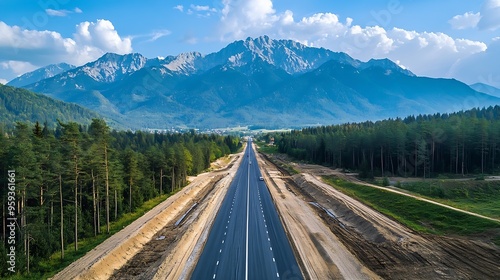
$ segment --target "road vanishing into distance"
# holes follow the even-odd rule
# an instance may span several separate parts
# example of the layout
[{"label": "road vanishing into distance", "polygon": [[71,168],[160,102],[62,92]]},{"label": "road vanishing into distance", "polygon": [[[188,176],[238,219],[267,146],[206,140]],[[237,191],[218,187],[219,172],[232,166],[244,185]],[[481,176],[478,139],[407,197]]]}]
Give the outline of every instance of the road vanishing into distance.
[{"label": "road vanishing into distance", "polygon": [[302,279],[301,273],[289,242],[269,192],[264,181],[260,179],[261,175],[250,139],[239,168],[230,186],[213,224],[205,246],[198,262],[190,278],[193,279]]}]

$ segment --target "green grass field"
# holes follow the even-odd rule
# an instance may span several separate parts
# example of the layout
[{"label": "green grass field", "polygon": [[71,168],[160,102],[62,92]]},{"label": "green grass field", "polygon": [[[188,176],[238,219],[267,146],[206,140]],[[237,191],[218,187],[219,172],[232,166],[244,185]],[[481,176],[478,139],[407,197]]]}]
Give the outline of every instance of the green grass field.
[{"label": "green grass field", "polygon": [[398,187],[445,204],[461,209],[476,213],[493,218],[500,219],[500,181],[469,180],[465,181],[435,180],[426,180],[428,181],[406,183],[398,185]]},{"label": "green grass field", "polygon": [[498,245],[500,245],[500,223],[495,222],[480,218],[428,203],[409,197],[370,187],[352,183],[333,177],[324,177],[325,181],[340,191],[361,201],[386,215],[391,217],[414,230],[425,233],[468,236],[475,235],[488,235],[487,237]]},{"label": "green grass field", "polygon": [[278,154],[278,147],[276,146],[269,146],[267,145],[263,142],[256,142],[258,147],[259,152],[261,152],[267,154]]}]

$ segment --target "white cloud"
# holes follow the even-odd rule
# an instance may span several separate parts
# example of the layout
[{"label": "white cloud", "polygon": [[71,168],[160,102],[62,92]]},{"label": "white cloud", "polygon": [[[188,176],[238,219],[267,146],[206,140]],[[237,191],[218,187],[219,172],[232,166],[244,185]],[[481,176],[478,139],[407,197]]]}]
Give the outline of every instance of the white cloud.
[{"label": "white cloud", "polygon": [[[131,40],[129,37],[121,38],[110,21],[101,19],[96,22],[83,22],[76,26],[77,32],[73,34],[80,52],[81,51],[85,54],[91,55],[93,53],[113,52],[121,54],[125,53],[129,53],[132,51]],[[84,48],[80,47],[84,45]]]},{"label": "white cloud", "polygon": [[8,83],[9,82],[5,79],[0,78],[0,84],[3,84],[4,85]]},{"label": "white cloud", "polygon": [[490,30],[494,31],[500,28],[500,0],[486,0],[483,4],[481,8],[481,18],[478,24],[478,27],[483,30]]},{"label": "white cloud", "polygon": [[17,75],[32,71],[39,68],[29,62],[8,60],[10,61],[6,61],[0,62],[0,67],[1,65],[2,69],[10,70],[16,74]]},{"label": "white cloud", "polygon": [[177,5],[173,7],[175,9],[181,12],[185,11],[184,10],[184,6],[182,5]]},{"label": "white cloud", "polygon": [[77,7],[72,10],[73,11],[68,10],[60,9],[62,10],[49,9],[45,9],[45,12],[48,14],[46,15],[52,16],[65,17],[72,13],[83,13],[83,11],[79,8]]},{"label": "white cloud", "polygon": [[77,7],[71,11],[62,9],[61,10],[49,9],[45,9],[45,12],[48,14],[46,15],[52,16],[65,17],[72,13],[83,13],[83,11],[79,8]]},{"label": "white cloud", "polygon": [[269,30],[279,19],[273,7],[272,1],[268,0],[254,0],[250,1],[242,0],[223,0],[223,5],[221,21],[221,35],[228,40],[239,39],[244,36],[258,36],[267,30]]},{"label": "white cloud", "polygon": [[461,15],[457,15],[452,18],[448,22],[452,27],[454,29],[461,29],[472,28],[476,27],[479,22],[481,18],[481,14],[480,13],[466,12],[465,14]]},{"label": "white cloud", "polygon": [[475,54],[458,61],[451,70],[451,75],[469,84],[480,82],[500,88],[500,70],[498,67],[498,57],[500,57],[500,40],[494,38],[486,51]]},{"label": "white cloud", "polygon": [[115,29],[112,23],[107,20],[98,20],[95,22],[82,22],[76,26],[76,31],[71,38],[65,38],[59,33],[52,31],[46,31],[29,30],[23,29],[17,26],[9,26],[0,20],[0,68],[11,71],[9,73],[21,74],[39,67],[54,63],[65,62],[77,65],[81,65],[85,63],[96,59],[107,52],[111,52],[123,54],[132,52],[131,38],[128,37],[122,38]]},{"label": "white cloud", "polygon": [[460,60],[474,54],[484,52],[487,48],[486,44],[476,41],[453,38],[443,33],[410,31],[398,28],[388,29],[378,26],[364,26],[354,25],[351,17],[341,21],[337,15],[332,13],[317,13],[301,19],[295,19],[292,11],[288,10],[283,13],[278,13],[274,10],[272,0],[264,0],[246,1],[240,0],[223,0],[224,7],[220,21],[220,38],[225,41],[268,35],[274,38],[292,39],[311,46],[328,48],[334,51],[343,51],[356,58],[365,61],[371,58],[388,58],[399,63],[418,75],[437,77],[449,77],[451,67]]},{"label": "white cloud", "polygon": [[212,8],[209,6],[193,5],[192,5],[190,6],[192,10],[200,12],[201,11],[215,12],[218,11],[214,8]]},{"label": "white cloud", "polygon": [[49,9],[45,9],[46,13],[50,16],[56,16],[63,17],[67,16],[70,11],[66,10],[59,10]]},{"label": "white cloud", "polygon": [[171,31],[167,30],[158,30],[160,31],[156,31],[151,34],[150,33],[151,39],[147,41],[151,42],[156,41],[156,40],[169,35],[171,34]]},{"label": "white cloud", "polygon": [[161,29],[163,30],[154,30],[154,31],[149,33],[141,34],[130,36],[130,39],[135,41],[136,39],[141,38],[149,38],[143,41],[147,42],[153,42],[159,39],[169,35],[173,33],[171,31],[166,29]]}]

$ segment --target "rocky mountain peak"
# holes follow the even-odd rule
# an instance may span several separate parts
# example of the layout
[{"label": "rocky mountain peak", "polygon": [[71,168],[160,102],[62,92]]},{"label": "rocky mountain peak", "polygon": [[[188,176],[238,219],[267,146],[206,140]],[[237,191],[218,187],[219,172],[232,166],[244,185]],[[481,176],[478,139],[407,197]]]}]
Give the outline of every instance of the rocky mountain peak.
[{"label": "rocky mountain peak", "polygon": [[61,73],[75,68],[76,66],[65,63],[60,63],[58,64],[52,64],[35,70],[31,72],[26,73],[10,81],[7,85],[18,87],[25,86],[39,81],[45,79],[50,78],[57,75]]}]

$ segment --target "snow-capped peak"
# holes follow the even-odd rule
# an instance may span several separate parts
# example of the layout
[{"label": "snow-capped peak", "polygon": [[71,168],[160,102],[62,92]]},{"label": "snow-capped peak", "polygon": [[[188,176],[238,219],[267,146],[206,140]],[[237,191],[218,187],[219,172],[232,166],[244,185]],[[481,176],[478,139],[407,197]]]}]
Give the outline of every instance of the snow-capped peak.
[{"label": "snow-capped peak", "polygon": [[137,53],[122,55],[111,53],[107,53],[94,62],[88,63],[77,70],[83,72],[96,81],[109,83],[115,81],[122,76],[130,74],[144,67],[147,61],[147,58]]},{"label": "snow-capped peak", "polygon": [[361,63],[342,53],[337,53],[321,48],[312,48],[291,40],[274,40],[265,35],[257,38],[249,38],[231,43],[227,47],[216,53],[207,55],[207,61],[209,57],[216,62],[229,64],[231,66],[242,66],[257,60],[261,60],[282,69],[291,74],[303,73],[309,71],[318,67],[329,60],[334,59],[344,61],[354,66]]}]

